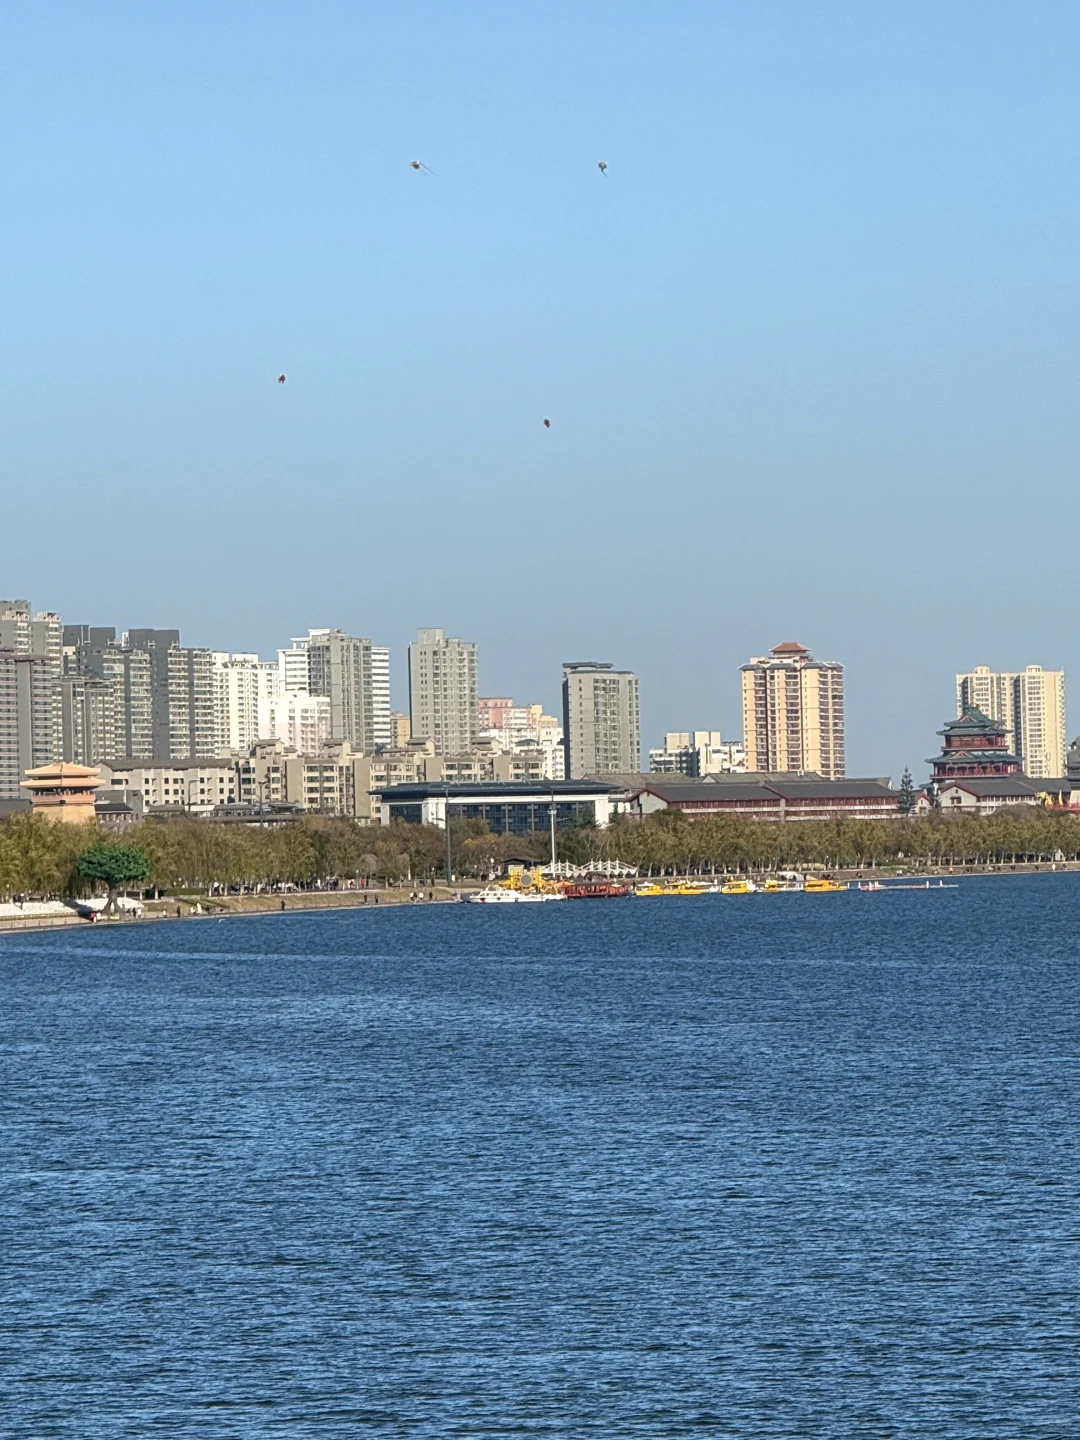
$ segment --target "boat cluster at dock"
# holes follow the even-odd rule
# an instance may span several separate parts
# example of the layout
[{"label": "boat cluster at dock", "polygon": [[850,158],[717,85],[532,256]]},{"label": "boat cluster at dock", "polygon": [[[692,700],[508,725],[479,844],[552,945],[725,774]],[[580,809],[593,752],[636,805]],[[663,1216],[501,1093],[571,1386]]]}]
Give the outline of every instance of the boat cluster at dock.
[{"label": "boat cluster at dock", "polygon": [[691,897],[714,894],[733,895],[793,893],[828,894],[854,891],[865,893],[896,889],[921,890],[958,888],[954,883],[935,882],[881,884],[878,880],[850,882],[827,876],[801,876],[794,873],[769,877],[760,882],[740,876],[707,882],[689,880],[650,880],[634,883],[628,879],[609,877],[550,878],[539,870],[516,870],[503,880],[495,882],[466,898],[473,904],[516,904],[588,899]]}]

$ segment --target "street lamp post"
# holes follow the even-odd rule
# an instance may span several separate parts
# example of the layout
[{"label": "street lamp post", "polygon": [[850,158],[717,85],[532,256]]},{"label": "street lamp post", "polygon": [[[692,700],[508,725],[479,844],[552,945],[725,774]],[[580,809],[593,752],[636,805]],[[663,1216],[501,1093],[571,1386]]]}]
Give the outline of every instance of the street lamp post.
[{"label": "street lamp post", "polygon": [[449,786],[448,781],[444,781],[444,822],[446,842],[446,876],[448,890],[452,883],[452,842],[450,826],[449,793]]}]

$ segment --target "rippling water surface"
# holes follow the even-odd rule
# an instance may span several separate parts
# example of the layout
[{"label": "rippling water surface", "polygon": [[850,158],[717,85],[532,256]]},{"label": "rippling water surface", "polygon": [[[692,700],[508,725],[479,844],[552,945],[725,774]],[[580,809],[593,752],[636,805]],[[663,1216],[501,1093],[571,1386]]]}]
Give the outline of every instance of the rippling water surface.
[{"label": "rippling water surface", "polygon": [[1073,1437],[1080,1433],[1080,1094],[1077,995],[1080,876],[981,879],[944,893],[664,899],[509,909],[455,906],[145,926],[0,938],[0,1432],[19,1437],[497,1436]]}]

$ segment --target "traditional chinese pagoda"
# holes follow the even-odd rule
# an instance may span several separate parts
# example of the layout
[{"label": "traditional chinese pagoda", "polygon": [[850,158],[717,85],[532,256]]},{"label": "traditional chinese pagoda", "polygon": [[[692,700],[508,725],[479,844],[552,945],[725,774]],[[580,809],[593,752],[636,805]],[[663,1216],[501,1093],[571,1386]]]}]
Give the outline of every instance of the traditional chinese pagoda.
[{"label": "traditional chinese pagoda", "polygon": [[45,814],[49,819],[69,823],[89,823],[95,820],[95,791],[100,783],[101,773],[98,768],[66,762],[57,762],[26,771],[22,783],[22,788],[30,793],[32,812]]},{"label": "traditional chinese pagoda", "polygon": [[993,778],[1017,775],[1021,770],[1021,761],[1008,748],[1006,727],[986,715],[974,705],[966,705],[957,720],[947,723],[939,734],[945,739],[941,755],[928,760],[932,768],[931,785],[938,785],[945,781],[960,778]]}]

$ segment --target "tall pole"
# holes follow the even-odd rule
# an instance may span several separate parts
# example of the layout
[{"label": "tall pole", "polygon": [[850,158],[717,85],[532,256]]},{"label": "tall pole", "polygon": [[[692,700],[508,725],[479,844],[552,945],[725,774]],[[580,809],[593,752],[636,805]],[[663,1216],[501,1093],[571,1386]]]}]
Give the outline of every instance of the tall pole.
[{"label": "tall pole", "polygon": [[551,864],[553,868],[557,862],[556,819],[556,808],[553,785],[550,790],[549,818],[550,822],[550,834]]},{"label": "tall pole", "polygon": [[444,820],[446,843],[446,877],[448,890],[452,882],[452,843],[450,825],[449,796],[449,786],[447,780],[444,784]]}]

